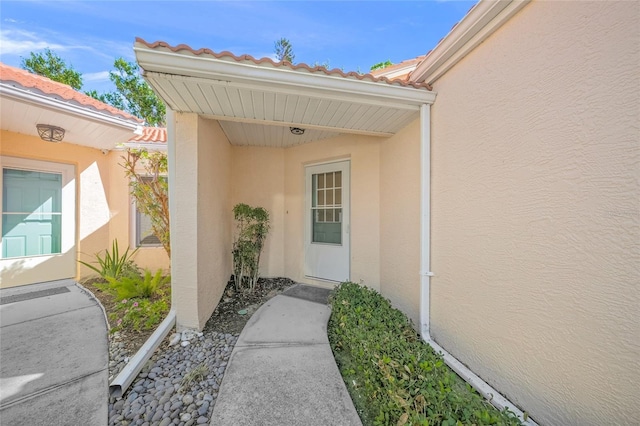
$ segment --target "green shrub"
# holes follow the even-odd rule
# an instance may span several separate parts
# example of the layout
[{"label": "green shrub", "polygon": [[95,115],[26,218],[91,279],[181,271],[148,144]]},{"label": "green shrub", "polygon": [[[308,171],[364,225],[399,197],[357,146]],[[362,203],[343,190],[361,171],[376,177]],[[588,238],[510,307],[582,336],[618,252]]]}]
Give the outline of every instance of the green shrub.
[{"label": "green shrub", "polygon": [[132,259],[133,255],[138,251],[136,249],[130,252],[129,246],[122,255],[120,254],[117,239],[112,242],[111,253],[107,248],[105,251],[104,257],[100,257],[100,253],[95,254],[96,262],[91,262],[98,265],[97,266],[80,260],[79,262],[99,274],[102,278],[106,279],[110,278],[119,279],[124,276],[138,273],[138,269]]},{"label": "green shrub", "polygon": [[163,277],[163,273],[162,269],[158,269],[154,276],[149,269],[145,269],[143,276],[133,274],[116,279],[111,277],[106,277],[108,283],[107,290],[115,294],[118,300],[134,298],[151,298],[162,286],[170,281],[170,276]]},{"label": "green shrub", "polygon": [[390,302],[373,290],[351,283],[342,283],[332,295],[332,311],[328,327],[329,340],[337,362],[364,425],[520,425],[519,419],[511,412],[497,410],[450,369],[432,348],[421,340],[404,314],[391,306]]},{"label": "green shrub", "polygon": [[147,299],[124,299],[116,305],[115,312],[111,313],[109,318],[112,324],[115,324],[110,331],[113,332],[127,328],[140,332],[140,331],[153,329],[165,318],[169,311],[168,295],[154,301]]},{"label": "green shrub", "polygon": [[267,210],[261,207],[252,207],[246,204],[241,203],[234,206],[233,211],[236,228],[232,250],[234,279],[236,289],[240,291],[245,287],[251,291],[254,290],[258,280],[260,258],[264,243],[270,228],[269,221],[269,214]]}]

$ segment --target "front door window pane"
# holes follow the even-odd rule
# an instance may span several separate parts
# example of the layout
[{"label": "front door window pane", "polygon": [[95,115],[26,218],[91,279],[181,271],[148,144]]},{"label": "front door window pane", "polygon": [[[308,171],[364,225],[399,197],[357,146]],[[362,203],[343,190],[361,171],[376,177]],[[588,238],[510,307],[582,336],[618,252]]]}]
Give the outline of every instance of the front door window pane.
[{"label": "front door window pane", "polygon": [[342,204],[341,171],[316,174],[312,175],[312,237],[311,241],[314,243],[337,244],[342,244]]},{"label": "front door window pane", "polygon": [[3,172],[2,247],[2,258],[44,255],[61,253],[62,205],[62,174],[4,168]]}]

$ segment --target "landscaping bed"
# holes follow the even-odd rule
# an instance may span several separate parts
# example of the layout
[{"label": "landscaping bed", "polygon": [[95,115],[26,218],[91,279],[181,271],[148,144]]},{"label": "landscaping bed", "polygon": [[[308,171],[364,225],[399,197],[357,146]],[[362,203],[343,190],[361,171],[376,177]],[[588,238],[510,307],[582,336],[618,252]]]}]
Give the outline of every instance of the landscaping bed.
[{"label": "landscaping bed", "polygon": [[[140,328],[136,330],[132,327],[122,327],[115,329],[114,327],[117,323],[117,315],[122,312],[122,302],[117,300],[114,294],[99,288],[95,285],[101,286],[106,281],[99,278],[94,278],[81,283],[81,285],[93,293],[93,294],[103,306],[107,315],[109,321],[110,335],[110,342],[114,339],[114,335],[116,341],[122,343],[121,349],[132,355],[141,347],[155,330],[155,326],[149,327],[148,329]],[[167,305],[167,309],[162,311],[161,321],[169,311],[170,305]],[[131,305],[136,302],[132,302]]]},{"label": "landscaping bed", "polygon": [[449,368],[430,346],[422,341],[405,315],[391,306],[390,302],[375,291],[353,283],[342,283],[331,296],[332,312],[328,327],[328,335],[335,358],[353,401],[364,425],[521,425],[520,420],[511,412],[497,410]]},{"label": "landscaping bed", "polygon": [[[154,331],[157,325],[163,320],[170,308],[170,283],[165,283],[162,288],[149,299],[152,302],[163,299],[167,302],[166,307],[158,312],[153,311],[154,318],[148,322],[145,316],[140,317],[137,328],[132,322],[118,325],[118,321],[127,309],[137,309],[141,307],[140,301],[135,308],[136,299],[125,300],[126,302],[119,301],[114,293],[103,288],[107,280],[100,278],[94,278],[81,283],[84,287],[91,291],[103,306],[109,320],[110,380],[116,376],[126,363],[142,346]],[[288,278],[260,278],[253,292],[243,291],[236,291],[232,280],[228,282],[221,300],[205,325],[203,332],[216,332],[226,334],[239,335],[252,314],[265,302],[296,283]]]},{"label": "landscaping bed", "polygon": [[[167,336],[122,396],[109,398],[109,418],[108,425],[123,426],[138,424],[175,424],[180,425],[209,424],[212,411],[227,364],[239,334],[253,313],[265,302],[294,284],[292,280],[281,278],[264,279],[260,277],[253,292],[237,292],[232,281],[228,283],[221,300],[201,333],[185,332],[191,336],[186,341],[170,346],[171,335]],[[117,354],[123,336],[131,336],[126,327],[110,335],[110,355]],[[107,302],[107,312],[116,307],[102,292],[99,296]]]}]

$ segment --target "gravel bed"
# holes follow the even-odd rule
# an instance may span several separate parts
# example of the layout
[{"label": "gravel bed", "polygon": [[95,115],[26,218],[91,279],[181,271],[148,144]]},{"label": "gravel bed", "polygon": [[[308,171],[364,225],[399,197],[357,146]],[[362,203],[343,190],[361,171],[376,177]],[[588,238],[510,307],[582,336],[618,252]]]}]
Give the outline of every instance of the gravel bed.
[{"label": "gravel bed", "polygon": [[[180,336],[182,341],[170,347],[166,339],[147,363],[122,397],[109,397],[109,425],[129,426],[134,425],[159,425],[163,426],[174,425],[187,426],[210,423],[213,408],[229,357],[238,338],[238,334],[225,334],[207,330],[203,333],[189,332],[171,336],[174,343]],[[109,375],[114,377],[124,366],[128,358],[117,336],[112,336],[110,347],[111,358]]]},{"label": "gravel bed", "polygon": [[109,380],[108,378],[109,383],[122,371],[128,362],[131,356],[126,348],[125,344],[121,335],[118,331],[109,336]]}]

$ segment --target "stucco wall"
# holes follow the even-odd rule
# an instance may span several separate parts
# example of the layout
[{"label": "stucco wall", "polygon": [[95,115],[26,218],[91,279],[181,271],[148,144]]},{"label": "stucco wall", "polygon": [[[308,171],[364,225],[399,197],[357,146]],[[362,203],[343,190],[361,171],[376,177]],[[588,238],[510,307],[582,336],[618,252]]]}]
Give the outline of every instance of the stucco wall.
[{"label": "stucco wall", "polygon": [[231,146],[217,122],[201,118],[194,114],[176,114],[176,170],[172,186],[174,205],[172,214],[172,256],[173,302],[177,309],[179,327],[201,328],[216,306],[231,273],[231,255],[233,223],[232,210],[234,204],[242,202],[255,206],[261,206],[269,209],[272,227],[261,260],[261,275],[267,277],[286,276],[296,281],[332,287],[330,282],[309,279],[304,276],[304,167],[308,164],[347,159],[351,160],[351,279],[377,289],[380,281],[379,218],[379,155],[380,139],[371,137],[343,136],[285,149],[276,148]]},{"label": "stucco wall", "polygon": [[277,277],[284,276],[284,149],[278,148],[233,146],[232,151],[232,177],[231,181],[232,189],[232,206],[241,203],[263,207],[269,211],[271,228],[266,240],[260,262],[260,275],[266,277]]},{"label": "stucco wall", "polygon": [[[15,133],[2,130],[0,134],[0,155],[29,159],[75,165],[76,193],[76,251],[73,255],[82,260],[89,261],[93,260],[92,254],[105,249],[109,240],[109,220],[110,214],[107,200],[109,192],[109,159],[98,150],[66,143],[51,143],[43,141],[39,138]],[[1,287],[31,283],[35,281],[46,281],[52,276],[39,268],[40,272],[25,270],[13,279],[2,280]],[[77,264],[75,279],[85,275],[88,269]]]},{"label": "stucco wall", "polygon": [[[96,261],[94,255],[110,247],[113,240],[118,239],[120,248],[124,249],[132,243],[130,232],[131,215],[127,180],[120,165],[122,152],[114,151],[104,154],[100,150],[67,143],[49,143],[38,138],[6,131],[1,132],[0,155],[75,165],[76,171],[76,215],[77,221],[76,234],[76,258],[88,262]],[[134,259],[139,267],[155,269],[161,268],[167,270],[169,265],[168,257],[162,248],[140,248]],[[47,274],[36,273],[35,275],[28,271],[22,271],[20,279],[2,282],[2,286],[17,285],[47,279]],[[74,278],[81,280],[96,274],[88,268],[77,263]]]},{"label": "stucco wall", "polygon": [[193,328],[202,329],[221,297],[231,273],[231,161],[231,146],[219,125],[216,121],[199,118],[197,114],[175,113],[175,171],[170,173],[172,226],[171,230],[172,250],[172,290],[173,304],[177,310],[178,328]]},{"label": "stucco wall", "polygon": [[380,220],[379,201],[380,138],[345,135],[329,139],[292,147],[284,150],[285,167],[284,184],[285,199],[284,204],[284,267],[285,275],[297,281],[326,286],[332,284],[304,277],[304,223],[305,165],[316,163],[349,159],[351,179],[351,223],[350,236],[351,252],[350,275],[351,280],[378,289],[380,281]]},{"label": "stucco wall", "polygon": [[531,414],[535,420],[544,425],[570,425],[637,424],[640,413],[637,402],[640,352],[640,299],[639,124],[640,4],[636,2],[532,2],[433,85],[438,95],[432,114],[432,247],[431,326],[436,341]]},{"label": "stucco wall", "polygon": [[380,265],[381,293],[391,301],[393,305],[407,314],[418,328],[419,324],[420,302],[420,132],[420,122],[416,120],[392,137],[385,140],[381,143],[380,196],[380,257],[382,261]]}]

